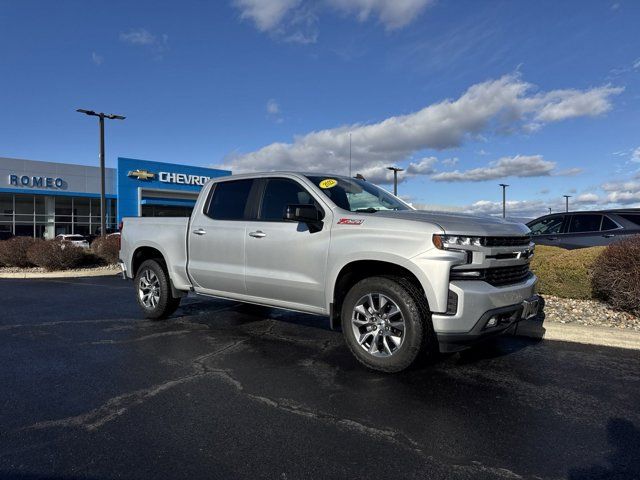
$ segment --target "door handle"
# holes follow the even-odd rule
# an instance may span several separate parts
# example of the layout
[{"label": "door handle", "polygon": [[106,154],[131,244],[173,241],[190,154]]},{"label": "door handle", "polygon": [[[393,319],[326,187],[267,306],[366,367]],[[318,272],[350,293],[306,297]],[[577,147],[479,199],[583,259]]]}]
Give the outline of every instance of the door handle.
[{"label": "door handle", "polygon": [[262,238],[266,236],[266,233],[263,232],[259,230],[257,231],[251,232],[250,231],[249,236],[256,238]]},{"label": "door handle", "polygon": [[607,238],[611,238],[615,236],[614,234],[603,234],[602,237]]},{"label": "door handle", "polygon": [[202,229],[204,228],[199,228],[194,230],[193,229],[193,233],[197,235],[204,235],[206,234],[206,230]]}]

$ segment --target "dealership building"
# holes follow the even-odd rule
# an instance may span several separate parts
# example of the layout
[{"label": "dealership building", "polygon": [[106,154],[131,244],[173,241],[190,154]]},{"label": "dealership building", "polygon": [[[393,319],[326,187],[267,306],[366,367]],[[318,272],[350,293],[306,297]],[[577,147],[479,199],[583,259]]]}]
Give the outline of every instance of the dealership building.
[{"label": "dealership building", "polygon": [[[16,235],[52,238],[60,234],[96,234],[100,225],[100,168],[92,166],[36,161],[0,157],[0,231],[10,232]],[[201,187],[211,178],[230,175],[231,171],[126,158],[118,158],[117,168],[107,168],[105,178],[107,229],[115,229],[121,218],[133,216],[189,216]]]}]

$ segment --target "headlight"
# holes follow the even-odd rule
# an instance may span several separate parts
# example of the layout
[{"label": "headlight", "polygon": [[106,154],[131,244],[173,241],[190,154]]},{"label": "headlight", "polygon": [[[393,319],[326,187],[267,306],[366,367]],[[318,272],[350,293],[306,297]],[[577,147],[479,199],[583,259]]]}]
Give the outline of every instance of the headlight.
[{"label": "headlight", "polygon": [[443,250],[450,249],[457,249],[459,250],[469,246],[479,247],[482,246],[482,237],[451,235],[433,234],[433,242],[436,248]]}]

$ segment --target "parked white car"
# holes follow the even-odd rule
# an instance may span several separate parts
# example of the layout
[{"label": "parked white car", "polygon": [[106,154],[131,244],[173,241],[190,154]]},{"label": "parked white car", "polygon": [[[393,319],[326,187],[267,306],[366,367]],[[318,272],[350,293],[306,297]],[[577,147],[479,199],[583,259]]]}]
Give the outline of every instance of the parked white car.
[{"label": "parked white car", "polygon": [[64,243],[70,243],[76,246],[84,248],[89,248],[89,244],[85,237],[81,235],[77,234],[60,234],[56,236],[56,240],[60,241]]}]

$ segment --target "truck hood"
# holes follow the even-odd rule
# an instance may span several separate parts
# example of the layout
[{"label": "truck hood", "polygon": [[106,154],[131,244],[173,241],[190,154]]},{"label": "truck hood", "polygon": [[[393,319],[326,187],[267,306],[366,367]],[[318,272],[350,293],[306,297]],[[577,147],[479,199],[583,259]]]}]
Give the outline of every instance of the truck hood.
[{"label": "truck hood", "polygon": [[399,211],[379,211],[374,214],[376,217],[395,218],[430,223],[439,226],[445,233],[450,234],[477,236],[520,236],[529,234],[530,230],[526,225],[494,217],[473,215],[458,213],[449,213],[414,210],[401,210]]}]

